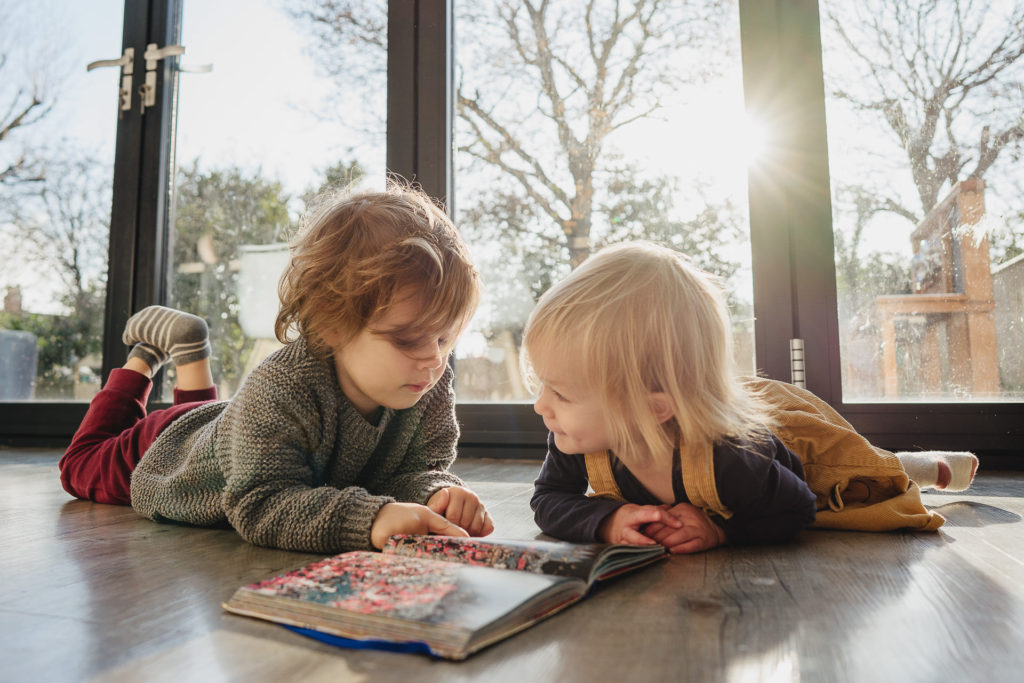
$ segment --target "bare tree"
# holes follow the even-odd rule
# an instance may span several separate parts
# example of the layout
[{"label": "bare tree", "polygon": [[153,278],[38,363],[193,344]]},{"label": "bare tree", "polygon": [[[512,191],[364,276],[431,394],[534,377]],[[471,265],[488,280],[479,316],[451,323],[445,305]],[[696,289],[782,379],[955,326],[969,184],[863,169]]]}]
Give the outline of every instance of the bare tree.
[{"label": "bare tree", "polygon": [[93,154],[75,153],[66,143],[63,157],[47,162],[46,177],[39,182],[22,186],[19,198],[10,208],[8,219],[0,223],[0,240],[7,246],[0,257],[0,271],[8,281],[26,285],[38,295],[45,293],[66,312],[60,315],[22,312],[0,315],[0,327],[31,332],[38,340],[38,363],[35,393],[37,398],[66,399],[76,397],[75,388],[81,377],[98,374],[106,274],[106,248],[109,233],[110,179],[105,167]]},{"label": "bare tree", "polygon": [[669,2],[662,0],[620,2],[553,3],[548,0],[524,1],[498,2],[492,15],[466,12],[466,18],[486,39],[474,41],[480,49],[503,56],[488,60],[479,55],[458,77],[457,108],[464,134],[458,137],[459,150],[499,170],[504,177],[514,180],[525,197],[559,229],[572,266],[578,265],[590,253],[596,203],[610,137],[617,131],[660,110],[664,94],[671,93],[694,77],[694,71],[681,67],[681,53],[705,44],[721,21],[721,6],[715,2]]},{"label": "bare tree", "polygon": [[74,156],[67,151],[64,158],[49,163],[47,176],[34,193],[26,196],[12,212],[8,250],[5,257],[18,261],[22,268],[28,266],[62,284],[64,304],[73,311],[89,298],[105,279],[111,193],[110,180],[105,165],[95,160],[93,155],[84,153]]},{"label": "bare tree", "polygon": [[[532,206],[532,212],[557,227],[572,266],[584,260],[591,250],[593,221],[609,137],[630,124],[650,116],[660,109],[663,96],[713,69],[719,49],[681,65],[683,54],[718,41],[725,3],[718,0],[650,0],[556,3],[545,0],[496,0],[492,2],[459,4],[456,34],[473,35],[473,40],[460,42],[460,70],[457,77],[458,150],[516,184],[521,200]],[[355,83],[378,83],[385,66],[386,14],[383,3],[364,0],[294,0],[291,13],[312,32],[322,68],[350,93]]]},{"label": "bare tree", "polygon": [[[51,110],[55,101],[52,95],[52,73],[48,72],[47,67],[38,63],[25,64],[15,58],[17,44],[14,39],[24,40],[25,33],[21,30],[25,17],[13,3],[0,0],[0,26],[4,27],[0,37],[0,188],[11,187],[17,184],[42,181],[45,176],[44,163],[38,150],[27,149],[15,141],[16,134],[21,132],[42,120]],[[30,45],[28,51],[34,51],[34,47]]]},{"label": "bare tree", "polygon": [[[45,104],[37,88],[33,87],[29,90],[18,89],[8,96],[5,108],[0,114],[0,142],[4,142],[16,128],[30,125],[45,116],[50,107]],[[42,180],[44,176],[40,165],[23,152],[19,152],[0,161],[0,185],[21,182]],[[0,53],[0,78],[3,78],[3,71],[7,61],[7,56]]]},{"label": "bare tree", "polygon": [[1018,161],[1024,130],[1024,95],[1020,89],[1024,69],[1024,5],[1018,2],[955,0],[939,3],[929,0],[878,0],[865,3],[830,3],[827,24],[838,40],[837,53],[857,71],[832,90],[832,95],[851,104],[856,110],[877,114],[902,151],[917,195],[914,205],[887,188],[872,188],[874,203],[870,210],[892,212],[916,224],[938,203],[942,191],[965,178],[983,178],[1005,152]]},{"label": "bare tree", "polygon": [[[628,128],[658,116],[668,97],[678,106],[680,91],[720,72],[723,63],[735,58],[737,45],[727,40],[730,3],[719,0],[591,0],[587,2],[552,2],[548,0],[486,0],[456,4],[455,28],[457,57],[455,138],[459,168],[458,222],[477,250],[476,258],[488,277],[486,305],[477,318],[480,332],[493,347],[503,349],[507,367],[497,386],[509,385],[508,395],[487,394],[491,398],[524,397],[515,363],[523,325],[536,297],[605,242],[633,238],[658,239],[692,255],[701,264],[728,278],[738,267],[717,254],[721,246],[745,239],[738,213],[724,203],[715,208],[692,187],[683,192],[659,169],[645,168],[645,158],[627,157],[621,143]],[[312,34],[319,63],[350,98],[354,90],[382,82],[386,41],[382,40],[386,17],[384,3],[367,0],[292,0],[292,12]],[[354,54],[378,52],[380,60]]]},{"label": "bare tree", "polygon": [[372,138],[382,137],[386,120],[387,22],[387,0],[286,0],[287,11],[309,33],[314,62],[321,73],[335,81],[338,87],[323,94],[324,105],[322,112],[313,112],[319,116],[340,121],[361,135]]},{"label": "bare tree", "polygon": [[[1024,251],[1024,204],[1018,202],[1003,218],[1002,225],[989,233],[990,241],[990,247],[993,263],[1005,263],[1021,255]],[[1018,173],[1009,183],[1009,190],[1006,196],[1017,197],[1024,197],[1024,179]]]}]

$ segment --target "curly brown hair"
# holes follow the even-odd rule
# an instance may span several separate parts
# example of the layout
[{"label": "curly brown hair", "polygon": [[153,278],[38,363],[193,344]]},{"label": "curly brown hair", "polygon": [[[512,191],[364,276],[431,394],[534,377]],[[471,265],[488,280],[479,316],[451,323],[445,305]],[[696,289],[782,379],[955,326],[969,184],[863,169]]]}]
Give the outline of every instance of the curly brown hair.
[{"label": "curly brown hair", "polygon": [[409,291],[420,293],[422,304],[419,315],[406,326],[410,333],[433,334],[454,328],[460,329],[476,309],[479,298],[479,275],[457,230],[444,211],[419,189],[393,180],[383,192],[342,193],[325,194],[290,244],[291,257],[278,285],[280,307],[275,323],[275,335],[280,342],[289,343],[305,337],[313,353],[326,358],[332,351],[323,338],[325,334],[346,343]]}]

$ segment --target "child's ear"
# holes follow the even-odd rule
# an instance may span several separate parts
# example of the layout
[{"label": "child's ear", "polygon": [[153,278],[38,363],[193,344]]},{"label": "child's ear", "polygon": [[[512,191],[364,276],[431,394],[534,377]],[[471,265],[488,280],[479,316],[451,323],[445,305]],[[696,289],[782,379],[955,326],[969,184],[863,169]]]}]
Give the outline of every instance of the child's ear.
[{"label": "child's ear", "polygon": [[674,416],[674,408],[672,403],[667,394],[663,392],[652,392],[649,396],[649,403],[654,414],[659,423],[665,422]]}]

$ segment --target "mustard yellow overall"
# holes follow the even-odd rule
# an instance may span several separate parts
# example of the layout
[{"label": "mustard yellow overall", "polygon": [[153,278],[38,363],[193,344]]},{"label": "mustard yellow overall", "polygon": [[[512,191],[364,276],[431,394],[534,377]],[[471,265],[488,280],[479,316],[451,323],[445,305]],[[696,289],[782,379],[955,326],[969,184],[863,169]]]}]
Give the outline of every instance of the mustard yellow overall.
[{"label": "mustard yellow overall", "polygon": [[[748,381],[748,386],[773,406],[777,424],[773,431],[802,461],[807,483],[817,498],[818,511],[813,527],[871,531],[885,531],[898,529],[935,530],[946,521],[941,515],[924,507],[917,484],[909,479],[898,458],[890,452],[872,445],[827,403],[808,391],[776,380],[756,378]],[[680,447],[682,477],[687,496],[692,504],[728,519],[733,514],[720,502],[714,476],[713,443]],[[588,477],[594,495],[625,501],[612,473],[610,452],[585,454]]]}]

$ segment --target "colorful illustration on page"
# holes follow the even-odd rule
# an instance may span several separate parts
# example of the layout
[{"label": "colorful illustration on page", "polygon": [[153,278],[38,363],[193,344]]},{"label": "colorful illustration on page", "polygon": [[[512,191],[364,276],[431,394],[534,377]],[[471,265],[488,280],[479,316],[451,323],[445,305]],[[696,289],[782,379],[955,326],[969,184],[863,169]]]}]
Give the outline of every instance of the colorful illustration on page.
[{"label": "colorful illustration on page", "polygon": [[458,537],[436,536],[397,535],[390,538],[387,551],[399,555],[423,558],[437,558],[471,565],[525,571],[534,573],[587,578],[595,553],[589,546],[539,541],[531,542],[492,542]]},{"label": "colorful illustration on page", "polygon": [[402,562],[400,558],[388,557],[373,553],[347,553],[317,562],[298,570],[257,583],[250,587],[254,591],[269,595],[317,603],[363,614],[386,615],[412,620],[436,623],[444,619],[438,605],[458,587],[454,579],[458,567],[442,562]]}]

